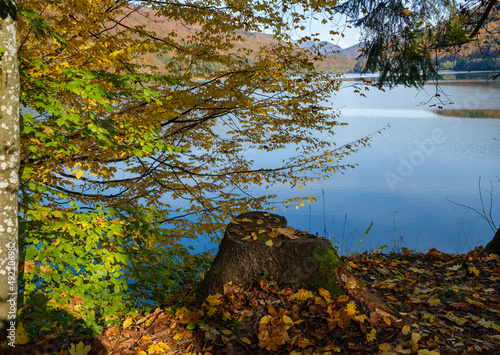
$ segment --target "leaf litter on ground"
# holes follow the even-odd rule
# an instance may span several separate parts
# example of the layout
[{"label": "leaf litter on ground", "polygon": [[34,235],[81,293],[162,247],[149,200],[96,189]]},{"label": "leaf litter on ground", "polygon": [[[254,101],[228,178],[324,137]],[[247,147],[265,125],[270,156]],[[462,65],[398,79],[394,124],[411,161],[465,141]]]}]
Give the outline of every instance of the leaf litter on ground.
[{"label": "leaf litter on ground", "polygon": [[[203,300],[197,300],[195,295],[185,299],[184,303],[157,308],[149,314],[126,319],[87,341],[92,343],[92,354],[283,354],[363,354],[370,353],[393,354],[500,354],[500,256],[493,254],[487,255],[479,248],[462,255],[446,254],[433,249],[426,253],[414,253],[403,247],[402,252],[387,254],[368,253],[342,258],[351,271],[368,290],[385,301],[405,318],[405,322],[397,323],[387,319],[372,325],[361,305],[347,295],[335,296],[323,288],[313,291],[291,286],[279,288],[269,275],[265,275],[254,286],[245,289],[238,285],[226,284],[223,293],[212,295]],[[17,349],[16,353],[28,353],[35,346],[33,342]],[[66,355],[69,351],[62,349],[59,354]]]}]

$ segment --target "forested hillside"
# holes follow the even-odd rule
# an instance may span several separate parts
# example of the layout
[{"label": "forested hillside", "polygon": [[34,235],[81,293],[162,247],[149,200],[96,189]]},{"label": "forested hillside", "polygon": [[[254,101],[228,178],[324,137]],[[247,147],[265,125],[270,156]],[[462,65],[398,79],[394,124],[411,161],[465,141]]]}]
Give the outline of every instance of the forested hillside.
[{"label": "forested hillside", "polygon": [[[500,38],[499,32],[500,22],[496,21],[488,25],[487,30],[483,30],[479,32],[478,38],[474,41],[461,46],[457,46],[445,50],[441,50],[437,55],[438,70],[453,70],[464,71],[487,70],[500,70],[500,58],[499,54]],[[365,65],[365,58],[358,58],[361,54],[361,45],[357,44],[348,48],[341,50],[338,55],[357,61],[352,69],[353,72],[361,72]]]},{"label": "forested hillside", "polygon": [[[153,33],[160,38],[167,36],[171,36],[173,40],[184,41],[201,30],[200,26],[195,24],[187,25],[179,21],[174,21],[161,16],[157,16],[156,11],[145,8],[143,8],[129,16],[124,22],[131,27],[142,26],[147,30]],[[252,50],[247,59],[247,64],[253,62],[255,55],[262,47],[271,45],[276,42],[272,35],[263,33],[239,31],[237,33],[244,41],[234,43],[233,53],[244,48]],[[321,60],[317,62],[317,69],[322,72],[329,73],[339,73],[352,72],[356,62],[355,58],[347,57],[340,54],[332,53]],[[171,60],[171,54],[167,53],[163,56],[148,55],[144,58],[145,64],[159,67],[163,67]],[[313,40],[302,43],[297,43],[297,56],[306,55],[316,52]],[[325,41],[326,45],[319,51],[322,54],[328,53],[341,48]],[[219,64],[213,63],[205,63],[204,71],[213,72],[221,69]]]}]

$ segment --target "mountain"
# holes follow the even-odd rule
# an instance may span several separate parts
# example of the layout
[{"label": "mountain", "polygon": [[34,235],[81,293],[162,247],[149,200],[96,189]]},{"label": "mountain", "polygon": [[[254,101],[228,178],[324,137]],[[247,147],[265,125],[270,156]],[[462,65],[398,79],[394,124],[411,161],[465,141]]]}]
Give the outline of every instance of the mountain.
[{"label": "mountain", "polygon": [[[201,30],[201,27],[194,24],[188,26],[180,21],[172,20],[164,17],[158,16],[154,10],[145,8],[141,8],[141,10],[133,13],[123,21],[129,26],[142,26],[149,31],[155,33],[156,36],[162,38],[169,37],[182,41],[182,39],[193,35]],[[259,48],[271,45],[277,41],[272,35],[261,33],[238,31],[238,35],[240,35],[245,41],[235,43],[234,52],[243,47],[257,52]],[[328,55],[322,62],[318,63],[317,69],[329,73],[343,73],[352,71],[356,63],[354,59],[340,56],[335,53],[335,55]],[[321,50],[321,54],[341,51],[340,47],[328,42],[320,42],[308,41],[301,44],[300,47],[317,53],[313,46],[325,43]],[[149,55],[143,59],[146,63],[162,68],[169,55],[167,54],[162,58],[156,57]],[[247,58],[251,61],[255,58]]]},{"label": "mountain", "polygon": [[352,59],[356,60],[359,55],[360,55],[361,46],[358,42],[358,44],[352,46],[341,50],[340,51],[338,54],[338,55],[346,57]]},{"label": "mountain", "polygon": [[317,53],[319,49],[320,54],[335,55],[340,51],[343,49],[337,45],[331,43],[326,41],[306,41],[302,43],[297,43],[299,47],[310,50]]}]

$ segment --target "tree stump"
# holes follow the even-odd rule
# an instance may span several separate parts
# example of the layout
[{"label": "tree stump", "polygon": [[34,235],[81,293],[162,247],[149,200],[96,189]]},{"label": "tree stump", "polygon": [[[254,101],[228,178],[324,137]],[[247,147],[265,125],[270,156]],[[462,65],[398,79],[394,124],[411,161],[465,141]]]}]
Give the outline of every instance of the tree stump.
[{"label": "tree stump", "polygon": [[484,250],[484,251],[488,253],[499,254],[500,256],[500,228],[498,228],[498,229],[491,241],[487,244]]},{"label": "tree stump", "polygon": [[251,286],[264,275],[272,276],[274,281],[280,286],[295,285],[311,290],[322,288],[327,289],[333,295],[347,294],[361,303],[370,315],[370,323],[376,323],[383,318],[389,318],[394,322],[403,324],[401,315],[390,307],[383,301],[368,291],[349,271],[348,267],[340,260],[336,251],[330,241],[287,227],[287,222],[285,218],[277,215],[263,212],[249,212],[241,215],[228,224],[216,258],[206,276],[198,287],[197,292],[202,297],[217,293],[223,293],[224,285],[231,282],[246,287]]},{"label": "tree stump", "polygon": [[244,286],[250,286],[264,274],[270,274],[278,285],[297,284],[309,289],[326,288],[335,295],[343,292],[342,288],[337,285],[335,274],[331,272],[339,261],[337,254],[330,241],[313,236],[303,232],[298,232],[287,226],[286,218],[274,214],[259,212],[249,212],[239,216],[230,223],[227,227],[216,258],[211,268],[198,288],[198,293],[205,297],[210,294],[221,293],[225,284],[230,282]]}]

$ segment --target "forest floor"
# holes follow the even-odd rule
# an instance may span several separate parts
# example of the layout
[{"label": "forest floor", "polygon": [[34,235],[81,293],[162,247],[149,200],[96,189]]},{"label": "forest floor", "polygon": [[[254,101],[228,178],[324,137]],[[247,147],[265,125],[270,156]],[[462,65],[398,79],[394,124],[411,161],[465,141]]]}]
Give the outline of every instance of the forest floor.
[{"label": "forest floor", "polygon": [[[404,247],[401,254],[363,254],[342,258],[350,267],[354,275],[372,292],[401,313],[402,322],[393,322],[388,318],[372,325],[361,305],[347,296],[334,297],[323,289],[312,291],[292,287],[278,288],[270,277],[263,277],[258,284],[246,289],[236,285],[226,285],[224,293],[211,296],[201,302],[192,297],[187,299],[180,305],[158,308],[149,314],[125,320],[120,324],[107,329],[92,339],[82,339],[93,347],[90,354],[283,354],[489,354],[500,354],[500,257],[494,254],[486,255],[477,249],[462,255],[445,254],[433,249],[426,253],[414,253]],[[37,343],[16,348],[16,353],[37,353]],[[62,349],[58,355],[77,354]],[[70,342],[79,341],[70,337]]]}]

